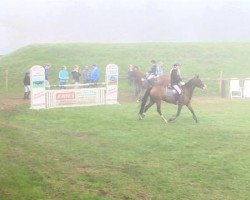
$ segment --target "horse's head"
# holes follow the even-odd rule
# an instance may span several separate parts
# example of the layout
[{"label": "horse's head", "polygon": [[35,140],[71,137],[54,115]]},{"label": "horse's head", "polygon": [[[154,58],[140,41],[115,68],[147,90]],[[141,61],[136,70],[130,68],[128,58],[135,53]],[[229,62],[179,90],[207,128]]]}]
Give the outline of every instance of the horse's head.
[{"label": "horse's head", "polygon": [[207,86],[203,83],[199,77],[199,75],[196,75],[192,80],[192,84],[196,87],[203,88],[201,89],[206,89]]},{"label": "horse's head", "polygon": [[134,76],[139,78],[140,77],[145,77],[146,76],[145,73],[141,72],[137,66],[135,66],[131,69],[133,70],[131,71]]}]

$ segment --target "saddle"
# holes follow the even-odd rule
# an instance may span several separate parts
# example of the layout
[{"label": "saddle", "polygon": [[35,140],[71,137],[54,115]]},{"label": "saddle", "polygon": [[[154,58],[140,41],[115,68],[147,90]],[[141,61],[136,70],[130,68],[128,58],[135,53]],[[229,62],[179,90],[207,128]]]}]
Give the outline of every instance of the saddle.
[{"label": "saddle", "polygon": [[168,85],[168,87],[166,89],[166,97],[172,97],[177,101],[179,97],[179,93],[170,85]]},{"label": "saddle", "polygon": [[177,98],[178,94],[178,93],[173,87],[169,86],[166,88],[166,96],[169,97],[173,97]]}]

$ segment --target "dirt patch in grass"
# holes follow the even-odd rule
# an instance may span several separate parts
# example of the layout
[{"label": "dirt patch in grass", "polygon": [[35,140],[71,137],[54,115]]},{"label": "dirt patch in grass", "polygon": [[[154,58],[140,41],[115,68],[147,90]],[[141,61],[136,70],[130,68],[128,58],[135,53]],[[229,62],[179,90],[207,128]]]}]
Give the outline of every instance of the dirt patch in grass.
[{"label": "dirt patch in grass", "polygon": [[77,170],[79,173],[90,174],[99,175],[100,173],[100,171],[96,169],[90,167],[84,166],[80,166],[82,167],[78,167]]},{"label": "dirt patch in grass", "polygon": [[[23,97],[12,97],[4,96],[0,95],[0,111],[9,112],[15,112],[17,111],[17,107],[21,105],[26,105],[30,104],[30,100],[24,100]],[[202,103],[215,103],[223,101],[228,101],[228,98],[224,98],[212,97],[194,97],[193,102]],[[140,104],[136,102],[137,100],[137,96],[136,98],[133,94],[127,93],[123,93],[121,94],[120,94],[118,99],[119,103],[133,103]]]},{"label": "dirt patch in grass", "polygon": [[145,200],[149,200],[153,198],[148,194],[144,192],[139,192],[137,195],[138,199]]},{"label": "dirt patch in grass", "polygon": [[103,196],[110,196],[113,194],[111,192],[106,189],[102,189],[98,190],[98,195]]},{"label": "dirt patch in grass", "polygon": [[21,105],[28,104],[30,103],[29,100],[24,100],[23,98],[19,97],[12,97],[0,96],[0,111],[9,112],[15,112],[17,111],[17,107]]},{"label": "dirt patch in grass", "polygon": [[120,103],[131,103],[135,102],[136,104],[136,102],[138,98],[138,97],[135,96],[131,93],[132,94],[128,93],[121,93],[123,94],[119,94],[118,101]]}]

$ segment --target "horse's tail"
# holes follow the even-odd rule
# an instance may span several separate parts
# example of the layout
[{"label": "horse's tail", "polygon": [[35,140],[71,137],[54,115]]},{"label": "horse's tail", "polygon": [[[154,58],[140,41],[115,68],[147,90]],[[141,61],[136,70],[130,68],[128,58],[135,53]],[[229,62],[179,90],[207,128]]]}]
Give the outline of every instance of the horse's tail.
[{"label": "horse's tail", "polygon": [[146,91],[142,99],[141,107],[140,110],[139,114],[142,115],[144,111],[145,106],[149,95],[152,88],[153,87],[149,87]]}]

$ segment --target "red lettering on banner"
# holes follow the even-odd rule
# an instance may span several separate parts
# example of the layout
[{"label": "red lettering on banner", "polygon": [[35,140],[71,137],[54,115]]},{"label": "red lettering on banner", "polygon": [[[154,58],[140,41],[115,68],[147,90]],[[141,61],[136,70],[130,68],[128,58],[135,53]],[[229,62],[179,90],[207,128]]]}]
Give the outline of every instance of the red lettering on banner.
[{"label": "red lettering on banner", "polygon": [[75,99],[75,92],[70,92],[68,93],[56,93],[56,100],[60,100],[71,99]]},{"label": "red lettering on banner", "polygon": [[117,89],[115,88],[111,88],[113,89],[109,89],[108,92],[107,90],[108,94],[112,94],[117,92]]}]

